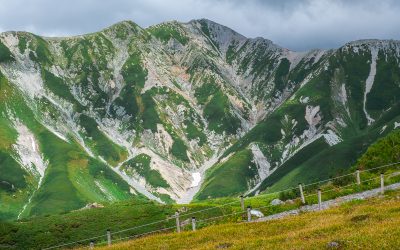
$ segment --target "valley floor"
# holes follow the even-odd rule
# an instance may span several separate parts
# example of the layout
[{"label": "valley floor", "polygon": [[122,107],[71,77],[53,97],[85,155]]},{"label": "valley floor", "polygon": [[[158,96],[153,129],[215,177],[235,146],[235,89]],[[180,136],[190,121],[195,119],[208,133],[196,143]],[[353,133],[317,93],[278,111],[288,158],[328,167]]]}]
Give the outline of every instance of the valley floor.
[{"label": "valley floor", "polygon": [[155,235],[114,245],[109,248],[105,247],[96,249],[227,249],[348,249],[397,249],[400,245],[400,200],[400,190],[386,192],[385,195],[365,200],[356,200],[345,203],[337,207],[317,212],[308,212],[295,216],[286,217],[282,219],[256,223],[234,223],[217,225],[204,228],[194,232],[187,232]]}]

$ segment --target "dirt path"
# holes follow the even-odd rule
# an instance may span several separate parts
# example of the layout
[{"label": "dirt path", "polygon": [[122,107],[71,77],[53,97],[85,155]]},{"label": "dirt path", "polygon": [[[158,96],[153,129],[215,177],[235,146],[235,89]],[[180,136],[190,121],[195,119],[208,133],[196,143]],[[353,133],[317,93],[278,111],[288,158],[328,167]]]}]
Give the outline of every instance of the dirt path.
[{"label": "dirt path", "polygon": [[[380,195],[380,188],[370,190],[366,191],[336,198],[331,200],[321,202],[321,211],[329,208],[335,206],[354,200],[361,200]],[[283,218],[287,216],[293,215],[297,215],[302,212],[319,211],[319,204],[314,204],[312,205],[306,205],[301,207],[297,209],[287,211],[271,215],[256,219],[252,222],[258,222],[271,220]],[[400,187],[400,183],[396,183],[385,187],[385,191],[399,189]]]}]

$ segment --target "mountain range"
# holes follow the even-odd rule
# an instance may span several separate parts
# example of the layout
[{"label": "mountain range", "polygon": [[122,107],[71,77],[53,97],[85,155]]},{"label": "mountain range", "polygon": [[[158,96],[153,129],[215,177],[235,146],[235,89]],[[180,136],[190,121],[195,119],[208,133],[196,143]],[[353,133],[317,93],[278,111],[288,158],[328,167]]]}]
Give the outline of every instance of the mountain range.
[{"label": "mountain range", "polygon": [[400,40],[363,40],[350,42],[337,49],[297,52],[283,48],[264,38],[247,38],[224,26],[205,19],[182,23],[174,21],[143,28],[130,21],[123,21],[96,33],[64,38],[44,37],[25,32],[5,32],[0,34],[0,219],[7,220],[76,210],[94,202],[106,203],[143,197],[163,203],[181,203],[227,196],[250,195],[284,189],[302,182],[307,183],[340,174],[350,168],[372,143],[400,126]]}]

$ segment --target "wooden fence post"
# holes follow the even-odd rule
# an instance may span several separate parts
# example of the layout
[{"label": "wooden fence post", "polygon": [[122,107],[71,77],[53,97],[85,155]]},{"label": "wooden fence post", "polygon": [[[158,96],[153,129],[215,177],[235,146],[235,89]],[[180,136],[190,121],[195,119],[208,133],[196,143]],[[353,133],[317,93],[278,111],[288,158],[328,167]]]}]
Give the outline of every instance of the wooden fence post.
[{"label": "wooden fence post", "polygon": [[357,185],[360,185],[361,184],[360,175],[360,171],[358,168],[356,171],[356,177]]},{"label": "wooden fence post", "polygon": [[111,233],[110,229],[107,229],[107,240],[108,246],[110,246],[112,242],[111,241]]},{"label": "wooden fence post", "polygon": [[382,195],[383,193],[384,195],[384,188],[385,190],[384,185],[384,175],[382,172],[380,176],[381,190],[380,190]]},{"label": "wooden fence post", "polygon": [[321,189],[318,189],[318,194],[317,192],[318,196],[318,205],[320,211],[322,208],[322,200],[321,193]]},{"label": "wooden fence post", "polygon": [[179,217],[179,213],[178,210],[175,214],[176,220],[176,225],[178,234],[179,233],[181,232],[180,223]]},{"label": "wooden fence post", "polygon": [[305,199],[303,190],[302,185],[303,184],[299,183],[299,187],[300,193],[302,204],[305,204]]},{"label": "wooden fence post", "polygon": [[196,231],[196,218],[194,217],[192,217],[192,231]]},{"label": "wooden fence post", "polygon": [[242,211],[245,211],[244,200],[243,194],[242,196],[241,194],[240,199]]},{"label": "wooden fence post", "polygon": [[251,218],[252,220],[251,215],[251,206],[248,206],[247,209],[247,221],[250,222],[251,222]]}]

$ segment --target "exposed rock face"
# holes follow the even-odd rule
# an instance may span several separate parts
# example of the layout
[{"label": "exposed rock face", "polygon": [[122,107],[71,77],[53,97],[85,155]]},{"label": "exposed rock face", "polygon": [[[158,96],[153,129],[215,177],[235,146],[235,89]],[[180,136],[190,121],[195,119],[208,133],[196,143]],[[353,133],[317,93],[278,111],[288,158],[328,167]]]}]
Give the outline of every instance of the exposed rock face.
[{"label": "exposed rock face", "polygon": [[[398,127],[397,112],[391,112],[390,118],[379,124],[380,113],[388,112],[397,104],[399,41],[359,41],[347,44],[338,50],[314,50],[306,52],[289,51],[264,38],[249,39],[222,25],[203,19],[187,23],[167,22],[144,29],[129,21],[119,23],[99,32],[70,38],[46,38],[23,32],[7,32],[0,35],[0,144],[0,162],[5,162],[23,179],[13,179],[0,173],[0,180],[9,183],[19,190],[15,215],[24,211],[22,216],[68,210],[77,209],[89,203],[115,201],[139,195],[161,202],[189,202],[194,199],[258,192],[280,179],[273,176],[284,175],[280,169],[294,161],[299,165],[331,147],[345,142],[354,135],[371,134],[375,138],[374,125],[378,126],[380,136]],[[323,143],[306,159],[297,156],[316,143]],[[66,204],[60,203],[56,194],[51,191],[58,188],[64,193]],[[384,79],[381,70],[382,66],[393,73],[391,79]],[[379,88],[391,88],[391,94],[382,96]],[[7,212],[7,208],[0,207],[0,213]],[[4,197],[15,195],[4,192]],[[47,208],[43,202],[53,205]]]}]

